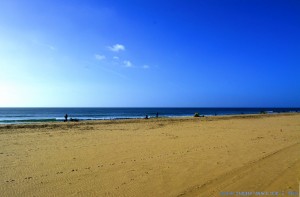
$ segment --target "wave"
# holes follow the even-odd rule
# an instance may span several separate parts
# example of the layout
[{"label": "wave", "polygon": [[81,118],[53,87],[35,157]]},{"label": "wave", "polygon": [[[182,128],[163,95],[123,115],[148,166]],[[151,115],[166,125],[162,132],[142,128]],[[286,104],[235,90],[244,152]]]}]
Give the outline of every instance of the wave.
[{"label": "wave", "polygon": [[[15,119],[10,118],[8,119],[0,119],[0,124],[19,124],[30,123],[49,122],[63,122],[65,119],[61,117],[47,118],[39,118],[41,117],[35,118],[34,117],[28,118],[22,118],[14,117]],[[80,116],[76,117],[68,118],[68,121],[84,121],[103,120],[116,120],[135,119],[143,119],[146,117],[144,116],[116,116],[88,117],[81,117]],[[190,113],[189,115],[162,115],[158,117],[161,117],[171,118],[180,117],[191,117]],[[151,116],[147,116],[150,118],[155,118],[155,115]]]},{"label": "wave", "polygon": [[49,118],[51,119],[21,119],[5,120],[0,120],[0,124],[12,124],[25,123],[29,123],[44,122],[53,122],[58,121],[54,118]]},{"label": "wave", "polygon": [[[63,122],[64,120],[64,118],[31,118],[29,119],[0,119],[0,124],[19,124],[30,123],[49,122]],[[114,116],[110,116],[112,117],[100,117],[102,118],[96,117],[76,117],[68,118],[68,121],[77,121],[102,120],[114,120],[131,119],[141,119],[145,117],[138,116],[134,116],[128,117],[124,116],[120,117]]]}]

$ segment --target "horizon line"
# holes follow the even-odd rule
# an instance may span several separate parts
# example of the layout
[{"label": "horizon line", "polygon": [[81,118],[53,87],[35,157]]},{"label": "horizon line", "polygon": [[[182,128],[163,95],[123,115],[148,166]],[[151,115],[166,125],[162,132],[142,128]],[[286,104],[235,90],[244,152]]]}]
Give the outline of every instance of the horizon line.
[{"label": "horizon line", "polygon": [[183,106],[179,107],[86,107],[82,106],[76,107],[1,107],[0,105],[0,108],[288,108],[286,109],[291,108],[299,108],[300,110],[300,107],[266,107],[268,106],[262,107],[196,107],[198,106],[192,107],[181,107]]}]

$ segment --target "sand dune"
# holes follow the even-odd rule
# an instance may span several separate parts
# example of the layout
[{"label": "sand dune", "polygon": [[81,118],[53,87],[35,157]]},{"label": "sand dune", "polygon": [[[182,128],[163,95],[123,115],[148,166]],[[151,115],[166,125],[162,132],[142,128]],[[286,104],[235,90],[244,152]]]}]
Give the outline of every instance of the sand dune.
[{"label": "sand dune", "polygon": [[300,177],[300,114],[282,114],[280,115],[257,115],[203,118],[166,119],[102,121],[71,123],[61,123],[0,126],[0,172],[1,176],[0,189],[1,196],[205,196],[221,196],[227,192],[234,192],[236,196],[242,196],[243,192],[252,192],[254,197],[256,192],[277,192],[286,196],[298,196]]}]

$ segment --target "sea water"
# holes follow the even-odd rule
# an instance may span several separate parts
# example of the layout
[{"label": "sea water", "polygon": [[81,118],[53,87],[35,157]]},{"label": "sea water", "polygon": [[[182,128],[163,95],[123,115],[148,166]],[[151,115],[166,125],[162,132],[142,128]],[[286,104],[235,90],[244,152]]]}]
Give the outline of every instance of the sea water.
[{"label": "sea water", "polygon": [[250,114],[257,114],[263,111],[269,113],[294,112],[300,112],[300,108],[0,108],[0,124],[16,124],[23,123],[46,122],[52,122],[63,121],[65,114],[68,114],[68,119],[85,120],[99,120],[122,119],[134,119],[145,118],[146,114],[150,118],[156,117],[157,112],[159,117],[192,117],[196,113],[206,116],[225,115]]}]

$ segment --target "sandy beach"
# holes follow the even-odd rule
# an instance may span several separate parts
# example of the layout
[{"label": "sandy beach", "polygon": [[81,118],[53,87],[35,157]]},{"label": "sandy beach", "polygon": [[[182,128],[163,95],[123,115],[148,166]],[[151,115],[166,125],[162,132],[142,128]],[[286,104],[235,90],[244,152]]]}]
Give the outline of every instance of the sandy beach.
[{"label": "sandy beach", "polygon": [[221,196],[229,192],[234,192],[234,196],[242,196],[242,192],[252,192],[254,197],[256,192],[278,192],[278,196],[282,195],[289,196],[289,192],[299,192],[300,172],[300,114],[281,114],[277,115],[254,115],[171,119],[164,118],[141,120],[126,120],[32,124],[26,125],[0,125],[0,190],[1,196],[205,196]]}]

